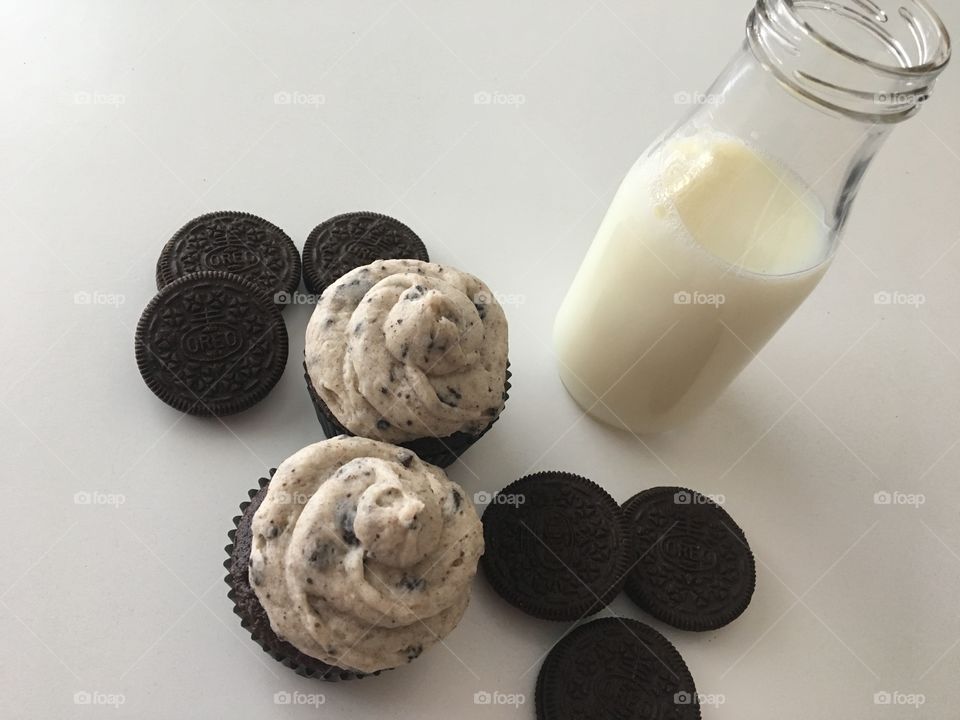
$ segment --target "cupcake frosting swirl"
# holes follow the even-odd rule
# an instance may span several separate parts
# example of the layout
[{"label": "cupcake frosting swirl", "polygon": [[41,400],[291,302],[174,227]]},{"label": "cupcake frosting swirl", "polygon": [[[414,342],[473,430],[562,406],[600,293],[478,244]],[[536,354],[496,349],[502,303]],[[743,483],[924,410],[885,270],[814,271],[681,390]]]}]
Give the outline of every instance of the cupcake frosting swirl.
[{"label": "cupcake frosting swirl", "polygon": [[459,432],[478,435],[497,417],[503,408],[508,344],[506,316],[487,286],[475,277],[446,266],[413,260],[384,260],[352,270],[324,291],[307,328],[305,353],[307,369],[314,388],[339,421],[354,434],[396,443],[429,436],[444,437]]},{"label": "cupcake frosting swirl", "polygon": [[370,439],[342,436],[308,446],[290,457],[277,469],[262,503],[253,518],[249,579],[277,634],[305,654],[344,669],[372,672],[407,663],[456,627],[468,604],[471,583],[483,548],[482,526],[464,491],[435,466],[422,462],[411,451]]}]

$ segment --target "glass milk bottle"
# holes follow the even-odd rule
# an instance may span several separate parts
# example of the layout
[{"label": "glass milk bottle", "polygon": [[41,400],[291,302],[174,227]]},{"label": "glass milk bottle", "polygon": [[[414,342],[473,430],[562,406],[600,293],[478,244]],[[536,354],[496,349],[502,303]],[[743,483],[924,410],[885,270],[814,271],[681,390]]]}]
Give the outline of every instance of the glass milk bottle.
[{"label": "glass milk bottle", "polygon": [[923,0],[830,0],[759,0],[748,18],[745,44],[688,117],[647,149],[623,179],[558,313],[553,331],[561,378],[568,391],[585,410],[602,421],[643,434],[673,428],[709,406],[817,285],[830,263],[861,180],[871,160],[895,124],[912,116],[927,98],[950,56],[949,37],[939,18]]}]

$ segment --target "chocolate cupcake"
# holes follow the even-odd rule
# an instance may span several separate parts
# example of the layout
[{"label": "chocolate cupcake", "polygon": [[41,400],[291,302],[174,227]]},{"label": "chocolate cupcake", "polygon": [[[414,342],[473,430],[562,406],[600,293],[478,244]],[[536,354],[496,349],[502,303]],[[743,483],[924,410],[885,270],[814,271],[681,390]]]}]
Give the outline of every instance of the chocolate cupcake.
[{"label": "chocolate cupcake", "polygon": [[303,675],[328,680],[355,679],[408,663],[452,631],[465,612],[483,543],[481,524],[464,491],[437,468],[420,460],[409,450],[370,439],[343,436],[310,445],[284,461],[241,508],[227,553],[229,595],[245,628],[270,655]]},{"label": "chocolate cupcake", "polygon": [[407,447],[427,461],[445,468],[485,433],[499,417],[506,402],[509,385],[507,324],[505,314],[488,287],[475,277],[447,266],[413,260],[383,260],[350,271],[324,291],[307,328],[305,354],[305,376],[317,415],[328,436],[346,434],[367,437]]}]

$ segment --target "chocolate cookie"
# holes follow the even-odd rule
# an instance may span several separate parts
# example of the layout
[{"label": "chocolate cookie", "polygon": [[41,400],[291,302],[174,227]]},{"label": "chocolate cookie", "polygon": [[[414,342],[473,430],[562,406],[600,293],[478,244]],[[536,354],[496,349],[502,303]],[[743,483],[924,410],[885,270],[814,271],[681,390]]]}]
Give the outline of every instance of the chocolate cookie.
[{"label": "chocolate cookie", "polygon": [[676,487],[657,487],[642,492],[629,499],[623,506],[623,513],[631,533],[634,556],[632,568],[627,577],[625,588],[628,595],[637,605],[658,619],[680,629],[695,631],[713,630],[731,622],[746,610],[754,591],[756,579],[755,561],[744,534],[726,511],[706,497],[692,490]]},{"label": "chocolate cookie", "polygon": [[303,272],[305,285],[311,293],[320,294],[326,287],[351,270],[378,260],[393,259],[413,259],[429,261],[427,250],[418,236],[407,226],[394,218],[374,212],[353,212],[336,216],[325,221],[312,230],[305,243],[303,253]]},{"label": "chocolate cookie", "polygon": [[486,576],[493,587],[504,599],[527,613],[544,619],[573,621],[594,613],[606,606],[620,591],[630,555],[627,529],[616,501],[599,486],[585,478],[564,472],[541,472],[517,480],[493,496],[482,518],[486,550],[481,560]]},{"label": "chocolate cookie", "polygon": [[153,393],[170,406],[190,414],[223,416],[248,409],[265,397],[281,377],[286,363],[288,348],[287,332],[280,311],[261,289],[236,275],[207,271],[188,275],[164,287],[148,304],[139,321],[135,337],[136,360],[142,377]]},{"label": "chocolate cookie", "polygon": [[239,275],[260,288],[279,305],[284,306],[289,302],[286,298],[298,289],[301,272],[301,262],[298,250],[288,235],[275,225],[262,218],[245,212],[222,211],[205,214],[188,222],[165,245],[158,260],[156,270],[157,288],[161,289],[181,277],[198,271],[221,271]]},{"label": "chocolate cookie", "polygon": [[693,679],[684,661],[674,646],[653,628],[632,619],[614,617],[596,620],[577,627],[555,645],[541,667],[535,690],[536,713],[538,720],[566,720],[570,718],[669,718],[673,720],[696,720],[701,717],[698,696]]},{"label": "chocolate cookie", "polygon": [[251,525],[253,517],[267,492],[268,485],[276,470],[270,469],[269,478],[259,478],[259,489],[249,490],[250,501],[240,504],[241,515],[232,518],[235,528],[228,533],[231,543],[225,547],[228,557],[224,564],[229,574],[224,578],[230,589],[228,596],[234,603],[234,611],[241,619],[241,625],[250,632],[254,641],[276,660],[303,676],[332,681],[362,678],[365,674],[332,666],[303,653],[287,642],[279,638],[271,628],[269,618],[250,584],[248,571],[252,540]]}]

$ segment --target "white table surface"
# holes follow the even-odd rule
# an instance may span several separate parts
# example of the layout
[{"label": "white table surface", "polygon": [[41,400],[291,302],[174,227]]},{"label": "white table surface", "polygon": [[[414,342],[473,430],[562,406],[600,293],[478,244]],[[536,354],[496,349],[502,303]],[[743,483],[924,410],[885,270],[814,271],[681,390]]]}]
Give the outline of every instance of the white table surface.
[{"label": "white table surface", "polygon": [[[308,306],[285,312],[292,345],[286,374],[266,401],[224,422],[181,416],[154,398],[139,378],[133,355],[133,327],[154,289],[154,264],[162,242],[188,218],[215,209],[246,209],[280,224],[300,246],[314,224],[338,212],[371,208],[401,217],[421,234],[436,260],[470,270],[511,300],[513,393],[500,425],[449,472],[470,491],[493,490],[532,470],[565,469],[593,477],[621,501],[649,485],[678,484],[725,496],[727,508],[744,527],[758,559],[758,588],[747,614],[720,632],[688,635],[653,622],[681,649],[701,692],[715,697],[704,718],[955,717],[960,656],[960,487],[960,246],[960,70],[949,68],[924,112],[896,130],[866,179],[842,248],[824,283],[714,407],[681,431],[643,441],[583,418],[558,381],[549,341],[552,317],[620,177],[653,137],[685,111],[673,95],[703,89],[741,42],[749,1],[530,0],[354,2],[6,2],[0,5],[0,54],[2,58],[0,220],[3,232],[0,415],[6,473],[0,562],[0,714],[5,718],[120,717],[531,718],[538,660],[569,627],[529,618],[500,600],[481,578],[463,623],[446,641],[409,666],[363,682],[334,685],[301,679],[259,650],[230,611],[221,565],[231,517],[260,474],[321,435],[299,371]],[[921,307],[875,305],[881,290],[923,294]],[[519,708],[474,704],[477,691],[523,694]],[[923,706],[879,706],[874,694],[912,693]],[[880,491],[920,494],[923,504],[876,504]],[[521,104],[474,104],[478,91],[520,96]],[[960,6],[940,0],[947,25],[960,30]],[[610,611],[650,621],[621,596]],[[278,707],[276,693],[295,693],[296,706]]]}]

